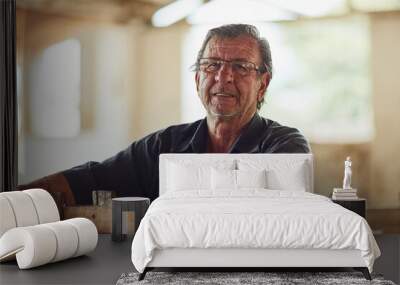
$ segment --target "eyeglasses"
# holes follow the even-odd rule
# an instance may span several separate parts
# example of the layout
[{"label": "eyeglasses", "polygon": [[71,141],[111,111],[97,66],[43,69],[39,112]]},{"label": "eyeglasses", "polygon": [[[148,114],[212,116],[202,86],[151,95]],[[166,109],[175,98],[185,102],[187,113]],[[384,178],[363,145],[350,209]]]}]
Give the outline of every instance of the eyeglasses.
[{"label": "eyeglasses", "polygon": [[199,61],[199,67],[201,71],[208,73],[217,73],[221,68],[223,64],[230,64],[233,72],[242,76],[246,76],[252,72],[253,70],[257,72],[261,73],[260,68],[255,64],[251,62],[244,61],[238,60],[227,60],[217,59],[205,58],[201,58]]}]

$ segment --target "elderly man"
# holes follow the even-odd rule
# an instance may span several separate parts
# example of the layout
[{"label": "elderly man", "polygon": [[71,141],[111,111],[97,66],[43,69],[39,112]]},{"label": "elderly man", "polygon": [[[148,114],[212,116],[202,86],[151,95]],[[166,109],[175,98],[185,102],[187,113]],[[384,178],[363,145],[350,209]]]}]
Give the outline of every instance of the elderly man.
[{"label": "elderly man", "polygon": [[172,126],[149,135],[133,143],[129,147],[103,162],[90,162],[41,179],[27,185],[21,185],[20,189],[31,187],[42,187],[51,192],[64,192],[67,205],[91,204],[91,190],[113,190],[120,196],[143,196],[152,199],[158,198],[158,161],[160,153],[306,153],[310,151],[308,143],[298,130],[283,126],[271,120],[260,117],[257,112],[263,103],[265,94],[272,76],[272,65],[270,49],[267,41],[259,36],[258,30],[252,25],[235,24],[222,26],[209,31],[200,50],[194,67],[196,84],[198,95],[207,112],[206,118],[192,123]]}]

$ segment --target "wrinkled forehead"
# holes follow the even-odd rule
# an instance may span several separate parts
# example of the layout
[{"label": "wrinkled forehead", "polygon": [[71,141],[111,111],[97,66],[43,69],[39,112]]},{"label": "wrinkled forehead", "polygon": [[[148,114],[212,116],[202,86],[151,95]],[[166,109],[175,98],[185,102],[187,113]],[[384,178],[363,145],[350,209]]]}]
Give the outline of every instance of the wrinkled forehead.
[{"label": "wrinkled forehead", "polygon": [[260,53],[258,44],[256,40],[248,36],[240,36],[235,38],[215,37],[211,38],[208,42],[206,47],[204,51],[203,57],[212,57],[219,58],[227,60],[231,60],[236,59],[245,60],[259,64],[261,63]]}]

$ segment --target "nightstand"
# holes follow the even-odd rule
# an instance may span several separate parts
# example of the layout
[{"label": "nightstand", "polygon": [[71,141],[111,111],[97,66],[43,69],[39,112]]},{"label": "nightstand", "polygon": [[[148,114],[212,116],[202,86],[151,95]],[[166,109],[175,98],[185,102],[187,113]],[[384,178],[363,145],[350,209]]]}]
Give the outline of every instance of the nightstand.
[{"label": "nightstand", "polygon": [[359,199],[351,200],[334,200],[332,199],[333,202],[340,205],[345,208],[354,212],[358,214],[364,218],[366,217],[366,199],[362,198],[357,198]]}]

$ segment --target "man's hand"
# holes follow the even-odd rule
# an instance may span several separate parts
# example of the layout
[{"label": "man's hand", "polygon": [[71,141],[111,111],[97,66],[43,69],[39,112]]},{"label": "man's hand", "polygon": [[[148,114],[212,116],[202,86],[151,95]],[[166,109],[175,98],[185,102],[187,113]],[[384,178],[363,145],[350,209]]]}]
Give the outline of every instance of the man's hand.
[{"label": "man's hand", "polygon": [[72,206],[76,205],[75,199],[73,193],[65,176],[61,173],[57,173],[42,178],[34,181],[27,184],[17,186],[17,190],[23,190],[35,188],[41,188],[53,194],[53,197],[56,196],[56,193],[62,193],[66,206]]}]

